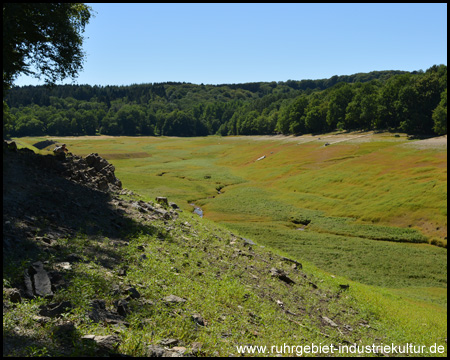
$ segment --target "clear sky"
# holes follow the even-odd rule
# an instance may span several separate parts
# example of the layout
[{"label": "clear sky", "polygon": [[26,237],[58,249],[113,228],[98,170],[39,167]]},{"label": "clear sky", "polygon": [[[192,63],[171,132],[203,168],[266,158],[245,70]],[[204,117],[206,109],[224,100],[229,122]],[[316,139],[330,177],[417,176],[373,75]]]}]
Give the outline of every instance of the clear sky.
[{"label": "clear sky", "polygon": [[[447,3],[397,4],[388,3],[372,4],[310,4],[226,3],[222,4],[124,3],[95,3],[90,5],[96,14],[86,27],[84,49],[87,54],[86,62],[75,83],[95,85],[124,85],[173,81],[200,84],[225,84],[266,81],[278,81],[329,78],[334,75],[347,75],[378,70],[425,70],[434,65],[447,64]],[[15,81],[15,85],[35,85],[44,83],[33,78],[22,76]]]}]

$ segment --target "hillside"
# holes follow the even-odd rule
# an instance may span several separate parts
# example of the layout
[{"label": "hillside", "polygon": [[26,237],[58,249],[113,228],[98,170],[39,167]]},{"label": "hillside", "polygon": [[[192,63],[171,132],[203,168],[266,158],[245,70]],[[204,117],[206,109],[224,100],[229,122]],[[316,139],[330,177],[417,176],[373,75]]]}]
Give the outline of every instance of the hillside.
[{"label": "hillside", "polygon": [[336,130],[385,129],[423,135],[444,135],[447,131],[447,66],[435,64],[424,72],[380,71],[341,76],[334,76],[328,79],[212,85],[181,83],[174,82],[120,86],[62,85],[50,88],[43,86],[12,87],[4,101],[11,110],[5,110],[4,136],[16,137],[49,135],[54,136],[104,135],[147,136],[157,135],[187,137],[213,135],[256,135],[325,133]]},{"label": "hillside", "polygon": [[[240,355],[237,346],[254,345],[267,346],[267,354],[300,354],[304,346],[317,345],[338,346],[413,343],[430,346],[437,342],[446,347],[442,331],[427,331],[426,337],[418,337],[419,332],[407,334],[398,331],[401,325],[392,324],[367,304],[354,297],[362,289],[340,278],[327,275],[294,259],[278,254],[180,209],[176,205],[141,201],[139,195],[123,189],[114,175],[114,167],[96,154],[59,159],[51,155],[38,155],[27,149],[16,149],[14,144],[3,145],[3,356],[59,356],[108,355],[147,356],[217,356]],[[378,349],[368,353],[382,355],[387,351]]]}]

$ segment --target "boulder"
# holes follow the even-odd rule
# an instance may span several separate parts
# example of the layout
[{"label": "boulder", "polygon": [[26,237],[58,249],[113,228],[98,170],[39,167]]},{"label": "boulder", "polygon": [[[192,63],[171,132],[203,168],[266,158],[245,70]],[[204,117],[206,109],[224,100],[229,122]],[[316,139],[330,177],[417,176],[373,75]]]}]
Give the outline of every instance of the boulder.
[{"label": "boulder", "polygon": [[25,271],[24,278],[26,290],[26,296],[33,298],[34,296],[49,297],[53,297],[53,293],[51,287],[51,282],[49,277],[47,273],[44,269],[42,262],[39,261],[34,263]]}]

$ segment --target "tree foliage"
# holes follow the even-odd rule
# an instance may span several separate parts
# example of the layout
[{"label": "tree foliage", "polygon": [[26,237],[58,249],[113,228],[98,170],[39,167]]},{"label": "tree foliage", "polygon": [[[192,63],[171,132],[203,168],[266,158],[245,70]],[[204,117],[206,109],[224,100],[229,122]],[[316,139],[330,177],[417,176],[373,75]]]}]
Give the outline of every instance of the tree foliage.
[{"label": "tree foliage", "polygon": [[91,8],[83,4],[77,3],[27,3],[15,2],[13,3],[3,3],[3,98],[16,77],[21,73],[38,77],[43,76],[46,82],[50,84],[68,77],[74,78],[82,67],[85,55],[82,50],[83,39],[82,35],[91,15]]},{"label": "tree foliage", "polygon": [[3,108],[10,106],[10,110],[3,132],[10,136],[55,135],[91,135],[95,134],[126,135],[200,136],[211,135],[253,135],[320,133],[336,130],[376,129],[401,130],[413,134],[434,134],[441,135],[447,133],[447,66],[441,65],[432,67],[425,72],[406,72],[390,71],[334,77],[328,79],[262,83],[207,85],[174,82],[120,86],[61,85],[49,89],[43,86],[12,87]]}]

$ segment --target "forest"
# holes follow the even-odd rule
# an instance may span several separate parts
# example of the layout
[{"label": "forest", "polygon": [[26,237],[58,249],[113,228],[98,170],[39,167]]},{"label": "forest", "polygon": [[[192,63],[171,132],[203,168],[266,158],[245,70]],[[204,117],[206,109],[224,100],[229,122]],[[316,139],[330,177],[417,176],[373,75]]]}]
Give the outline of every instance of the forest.
[{"label": "forest", "polygon": [[323,133],[338,130],[380,130],[399,131],[415,135],[443,135],[447,133],[447,65],[434,65],[425,71],[378,71],[341,76],[334,76],[328,79],[275,82],[210,85],[173,82],[112,86],[70,85],[12,87],[4,100],[3,138],[44,135],[61,136],[99,135],[156,136],[257,135]]}]

